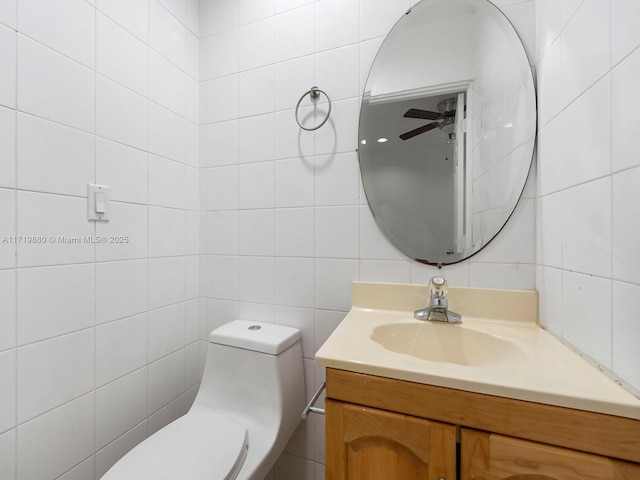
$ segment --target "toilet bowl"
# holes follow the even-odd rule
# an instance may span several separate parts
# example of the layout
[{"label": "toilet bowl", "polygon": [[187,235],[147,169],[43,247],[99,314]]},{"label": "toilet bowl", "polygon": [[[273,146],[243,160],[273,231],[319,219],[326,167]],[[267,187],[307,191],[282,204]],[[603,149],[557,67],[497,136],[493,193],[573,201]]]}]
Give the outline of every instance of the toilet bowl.
[{"label": "toilet bowl", "polygon": [[125,455],[103,476],[101,480],[262,480],[272,467],[300,421],[300,414],[304,407],[304,379],[300,331],[294,328],[265,323],[235,320],[211,332],[203,376],[199,391],[190,410],[184,415],[149,437]]}]

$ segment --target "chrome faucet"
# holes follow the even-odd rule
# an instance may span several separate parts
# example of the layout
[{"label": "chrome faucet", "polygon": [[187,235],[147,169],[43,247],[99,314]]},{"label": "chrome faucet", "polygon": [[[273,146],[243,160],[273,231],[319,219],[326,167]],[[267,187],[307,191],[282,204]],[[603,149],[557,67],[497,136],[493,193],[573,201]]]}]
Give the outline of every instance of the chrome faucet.
[{"label": "chrome faucet", "polygon": [[462,319],[460,315],[449,310],[447,300],[445,297],[447,293],[447,282],[442,276],[435,276],[430,279],[429,285],[430,299],[429,305],[423,309],[414,311],[414,317],[419,320],[424,320],[451,323],[460,323]]}]

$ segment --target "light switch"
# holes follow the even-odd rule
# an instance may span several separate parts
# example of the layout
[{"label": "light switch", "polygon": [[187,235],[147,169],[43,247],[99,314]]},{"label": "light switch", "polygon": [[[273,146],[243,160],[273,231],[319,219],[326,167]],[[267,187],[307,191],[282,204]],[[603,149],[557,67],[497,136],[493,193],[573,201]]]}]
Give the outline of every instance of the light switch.
[{"label": "light switch", "polygon": [[108,211],[110,192],[110,187],[101,185],[88,184],[88,192],[87,196],[88,204],[88,220],[93,221],[108,221]]},{"label": "light switch", "polygon": [[106,203],[105,194],[102,192],[96,192],[95,195],[95,212],[99,214],[104,214],[106,211]]}]

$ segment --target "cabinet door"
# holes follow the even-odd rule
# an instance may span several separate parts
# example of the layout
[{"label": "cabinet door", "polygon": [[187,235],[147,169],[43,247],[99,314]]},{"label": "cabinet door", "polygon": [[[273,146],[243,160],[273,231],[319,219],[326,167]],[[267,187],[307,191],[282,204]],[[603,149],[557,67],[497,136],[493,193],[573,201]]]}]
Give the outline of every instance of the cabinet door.
[{"label": "cabinet door", "polygon": [[640,479],[640,465],[616,460],[601,456],[504,436],[466,429],[461,430],[461,478],[465,480],[623,480]]},{"label": "cabinet door", "polygon": [[325,404],[326,418],[326,480],[456,480],[456,427],[409,416],[335,401],[327,400]]}]

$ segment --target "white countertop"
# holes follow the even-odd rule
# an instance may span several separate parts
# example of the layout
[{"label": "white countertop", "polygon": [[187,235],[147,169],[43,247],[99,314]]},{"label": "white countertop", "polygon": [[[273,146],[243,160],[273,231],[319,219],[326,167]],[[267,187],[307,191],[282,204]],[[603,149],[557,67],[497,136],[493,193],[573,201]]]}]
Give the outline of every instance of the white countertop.
[{"label": "white countertop", "polygon": [[413,319],[413,310],[424,307],[428,297],[426,285],[375,284],[355,282],[353,289],[353,308],[316,354],[316,361],[327,367],[474,392],[632,418],[640,420],[640,400],[543,329],[535,321],[536,292],[465,289],[450,288],[449,296],[450,309],[463,315],[463,325],[443,325],[438,328],[460,328],[476,330],[517,347],[519,354],[517,361],[470,366],[427,360],[412,355],[392,352],[371,339],[374,329],[383,325],[410,323],[425,324],[421,321]]}]

